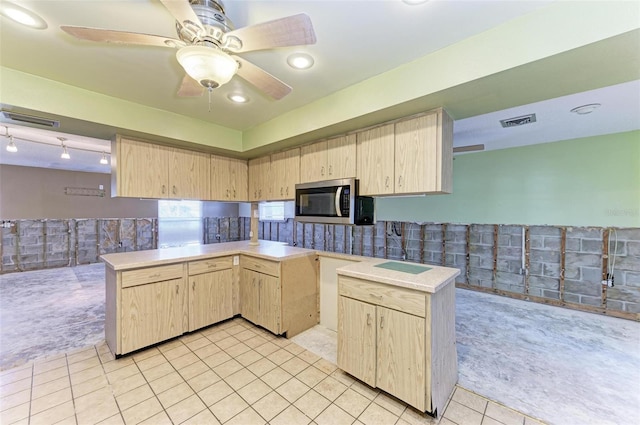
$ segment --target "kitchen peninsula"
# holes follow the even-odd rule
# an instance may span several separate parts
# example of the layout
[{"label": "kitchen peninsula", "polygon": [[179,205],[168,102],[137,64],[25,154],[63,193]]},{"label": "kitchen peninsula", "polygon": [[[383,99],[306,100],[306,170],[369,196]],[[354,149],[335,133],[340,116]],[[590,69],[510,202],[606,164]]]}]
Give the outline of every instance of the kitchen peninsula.
[{"label": "kitchen peninsula", "polygon": [[106,286],[105,338],[113,354],[122,355],[241,314],[244,318],[277,334],[285,334],[290,337],[315,325],[318,321],[317,268],[316,251],[288,246],[282,243],[266,241],[254,246],[245,241],[224,243],[109,254],[100,257],[105,262]]}]

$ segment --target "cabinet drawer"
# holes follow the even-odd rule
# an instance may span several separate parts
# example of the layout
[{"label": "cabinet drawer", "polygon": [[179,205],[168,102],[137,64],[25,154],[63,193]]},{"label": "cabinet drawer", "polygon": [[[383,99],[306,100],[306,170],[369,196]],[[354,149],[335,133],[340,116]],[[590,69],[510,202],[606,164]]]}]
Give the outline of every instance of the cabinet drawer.
[{"label": "cabinet drawer", "polygon": [[230,256],[226,257],[221,257],[204,260],[194,261],[188,263],[188,273],[190,276],[204,273],[232,268],[233,264],[233,258]]},{"label": "cabinet drawer", "polygon": [[338,287],[339,295],[357,299],[369,303],[382,306],[421,317],[425,317],[426,313],[426,295],[423,293],[404,288],[343,276],[338,276]]},{"label": "cabinet drawer", "polygon": [[181,278],[183,277],[183,263],[146,268],[122,272],[122,288],[134,286],[149,283]]},{"label": "cabinet drawer", "polygon": [[242,268],[253,270],[262,273],[278,277],[280,276],[280,263],[276,261],[272,261],[258,258],[243,256],[241,261],[242,261]]}]

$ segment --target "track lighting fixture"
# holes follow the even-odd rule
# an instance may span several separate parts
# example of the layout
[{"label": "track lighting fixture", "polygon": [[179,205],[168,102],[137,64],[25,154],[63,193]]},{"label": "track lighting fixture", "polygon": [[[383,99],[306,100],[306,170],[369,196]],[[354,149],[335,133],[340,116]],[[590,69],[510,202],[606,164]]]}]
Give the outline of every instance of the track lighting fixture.
[{"label": "track lighting fixture", "polygon": [[15,144],[13,139],[13,135],[9,135],[8,128],[9,127],[5,126],[5,135],[9,140],[9,142],[6,148],[7,151],[13,153],[17,152],[18,150]]}]

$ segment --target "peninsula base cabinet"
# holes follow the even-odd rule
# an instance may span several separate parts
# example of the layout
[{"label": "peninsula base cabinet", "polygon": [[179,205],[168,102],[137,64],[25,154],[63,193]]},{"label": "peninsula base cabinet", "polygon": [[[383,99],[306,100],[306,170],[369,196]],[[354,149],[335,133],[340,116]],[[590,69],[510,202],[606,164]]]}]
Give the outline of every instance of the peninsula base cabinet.
[{"label": "peninsula base cabinet", "polygon": [[279,335],[284,334],[289,338],[313,326],[318,323],[319,311],[317,272],[318,265],[315,254],[281,261],[273,261],[245,256],[241,257],[240,301],[240,311],[242,316],[253,323]]},{"label": "peninsula base cabinet", "polygon": [[338,367],[369,385],[385,391],[421,411],[436,415],[444,410],[447,401],[457,381],[457,362],[455,340],[455,305],[455,285],[451,282],[435,293],[428,293],[346,276],[338,276]]},{"label": "peninsula base cabinet", "polygon": [[276,261],[242,255],[233,255],[127,270],[115,270],[109,266],[105,268],[106,284],[105,339],[112,353],[119,356],[219,322],[240,314],[246,319],[279,335],[293,336],[317,324],[319,315],[317,271],[318,264],[314,254]]},{"label": "peninsula base cabinet", "polygon": [[204,260],[188,262],[189,286],[189,332],[230,318],[234,316],[233,302],[234,276],[233,257],[230,256]]},{"label": "peninsula base cabinet", "polygon": [[165,266],[160,266],[128,271],[116,272],[106,267],[106,292],[105,335],[107,343],[114,354],[125,354],[156,343],[182,334],[187,330],[188,312],[186,288],[183,263]]}]

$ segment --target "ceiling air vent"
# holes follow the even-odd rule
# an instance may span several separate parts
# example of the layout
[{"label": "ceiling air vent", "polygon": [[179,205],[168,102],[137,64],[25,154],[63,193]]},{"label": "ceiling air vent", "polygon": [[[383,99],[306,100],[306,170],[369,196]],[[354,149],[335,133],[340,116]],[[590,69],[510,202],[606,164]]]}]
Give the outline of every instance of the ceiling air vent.
[{"label": "ceiling air vent", "polygon": [[503,120],[499,120],[503,128],[513,127],[520,126],[536,122],[536,115],[534,114],[527,115],[511,118]]},{"label": "ceiling air vent", "polygon": [[29,115],[9,111],[1,110],[2,114],[8,119],[14,121],[25,123],[33,124],[47,127],[58,128],[61,122],[55,120]]}]

